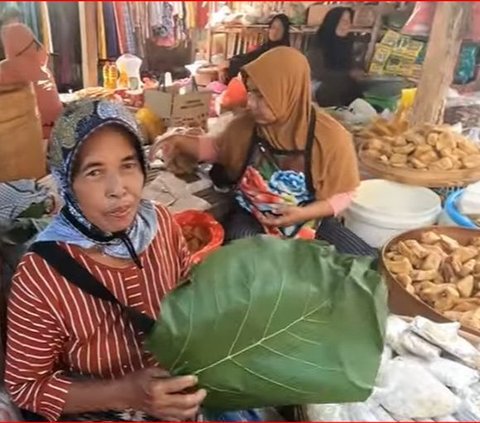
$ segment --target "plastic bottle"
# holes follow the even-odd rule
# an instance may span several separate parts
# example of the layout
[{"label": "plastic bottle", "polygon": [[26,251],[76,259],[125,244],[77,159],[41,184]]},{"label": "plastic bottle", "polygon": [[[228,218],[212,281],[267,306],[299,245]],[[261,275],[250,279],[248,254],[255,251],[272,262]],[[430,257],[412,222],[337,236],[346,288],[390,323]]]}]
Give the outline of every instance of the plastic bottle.
[{"label": "plastic bottle", "polygon": [[109,88],[109,62],[106,62],[103,66],[102,71],[103,83],[103,87],[105,88]]},{"label": "plastic bottle", "polygon": [[118,71],[116,66],[114,63],[110,63],[109,70],[109,88],[112,89],[116,89],[117,87],[117,83]]}]

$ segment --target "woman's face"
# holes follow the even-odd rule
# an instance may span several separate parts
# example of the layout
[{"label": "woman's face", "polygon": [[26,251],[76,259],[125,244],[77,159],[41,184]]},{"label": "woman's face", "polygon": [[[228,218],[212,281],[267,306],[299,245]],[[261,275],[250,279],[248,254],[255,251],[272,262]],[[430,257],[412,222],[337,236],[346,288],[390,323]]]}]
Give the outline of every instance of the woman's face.
[{"label": "woman's face", "polygon": [[283,38],[284,32],[284,27],[280,19],[274,19],[268,30],[268,37],[271,42],[274,42],[279,41]]},{"label": "woman's face", "polygon": [[114,233],[128,229],[133,222],[140,202],[144,181],[144,177],[140,163],[134,147],[127,134],[116,128],[108,127],[97,131],[85,142],[80,151],[73,178],[73,191],[82,212],[89,221],[103,231],[109,233]]},{"label": "woman's face", "polygon": [[350,11],[344,11],[338,23],[336,30],[336,35],[340,37],[345,37],[349,34],[352,24]]},{"label": "woman's face", "polygon": [[247,79],[247,88],[248,98],[247,107],[252,114],[256,123],[262,125],[272,124],[277,120],[272,110],[269,106],[260,92],[256,87],[251,81],[250,79]]}]

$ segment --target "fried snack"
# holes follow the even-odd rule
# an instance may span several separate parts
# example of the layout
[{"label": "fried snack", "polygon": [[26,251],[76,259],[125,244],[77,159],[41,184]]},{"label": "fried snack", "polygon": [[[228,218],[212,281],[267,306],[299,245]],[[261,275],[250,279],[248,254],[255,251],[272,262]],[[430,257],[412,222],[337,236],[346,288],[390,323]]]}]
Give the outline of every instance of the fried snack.
[{"label": "fried snack", "polygon": [[182,232],[187,243],[188,248],[191,253],[198,252],[206,246],[210,240],[210,236],[208,230],[202,227],[186,225],[182,227]]},{"label": "fried snack", "polygon": [[408,129],[408,125],[403,116],[396,116],[390,123],[384,119],[378,119],[368,128],[358,134],[362,147],[363,157],[394,167],[417,169],[423,171],[447,171],[466,169],[474,169],[480,167],[480,148],[462,135],[456,133],[447,125],[433,125],[427,124]]},{"label": "fried snack", "polygon": [[[455,320],[474,329],[480,330],[480,237],[473,237],[466,242],[461,242],[434,230],[421,233],[418,239],[405,239],[394,244],[385,253],[386,257],[385,265],[396,280],[408,293],[424,302],[449,319]],[[442,139],[441,132],[437,142],[453,143],[450,138]]]}]

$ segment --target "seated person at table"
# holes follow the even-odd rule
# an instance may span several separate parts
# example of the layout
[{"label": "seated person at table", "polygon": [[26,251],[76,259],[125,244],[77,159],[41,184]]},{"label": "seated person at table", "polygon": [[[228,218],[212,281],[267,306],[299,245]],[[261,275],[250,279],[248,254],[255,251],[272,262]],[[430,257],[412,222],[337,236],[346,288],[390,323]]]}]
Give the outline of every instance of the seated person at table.
[{"label": "seated person at table", "polygon": [[[157,144],[152,150],[152,158],[159,148],[163,148],[166,159],[172,160],[181,155],[190,156],[200,161],[207,161],[220,164],[230,182],[235,187],[236,201],[225,225],[227,241],[263,233],[286,237],[318,237],[335,245],[340,252],[363,254],[375,254],[374,250],[341,225],[333,216],[337,215],[348,206],[359,183],[359,172],[352,137],[337,121],[311,104],[310,74],[307,60],[301,53],[291,47],[279,47],[263,54],[260,58],[244,67],[242,73],[248,92],[248,112],[238,114],[219,135],[202,137],[175,135]],[[272,74],[271,69],[278,70]]]}]

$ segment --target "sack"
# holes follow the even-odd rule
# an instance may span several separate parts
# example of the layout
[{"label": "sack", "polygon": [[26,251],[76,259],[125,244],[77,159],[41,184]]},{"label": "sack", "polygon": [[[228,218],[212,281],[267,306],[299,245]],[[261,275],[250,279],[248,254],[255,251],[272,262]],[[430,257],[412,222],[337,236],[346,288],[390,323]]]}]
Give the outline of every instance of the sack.
[{"label": "sack", "polygon": [[36,179],[46,175],[46,157],[43,145],[42,127],[37,107],[36,99],[32,84],[0,85],[0,182],[13,181],[23,179]]},{"label": "sack", "polygon": [[157,116],[163,119],[168,127],[200,127],[207,130],[207,124],[212,93],[209,91],[198,91],[195,83],[192,80],[193,86],[193,90],[184,94],[167,90],[164,86],[160,89],[148,89],[144,91],[145,106],[152,110]]}]

